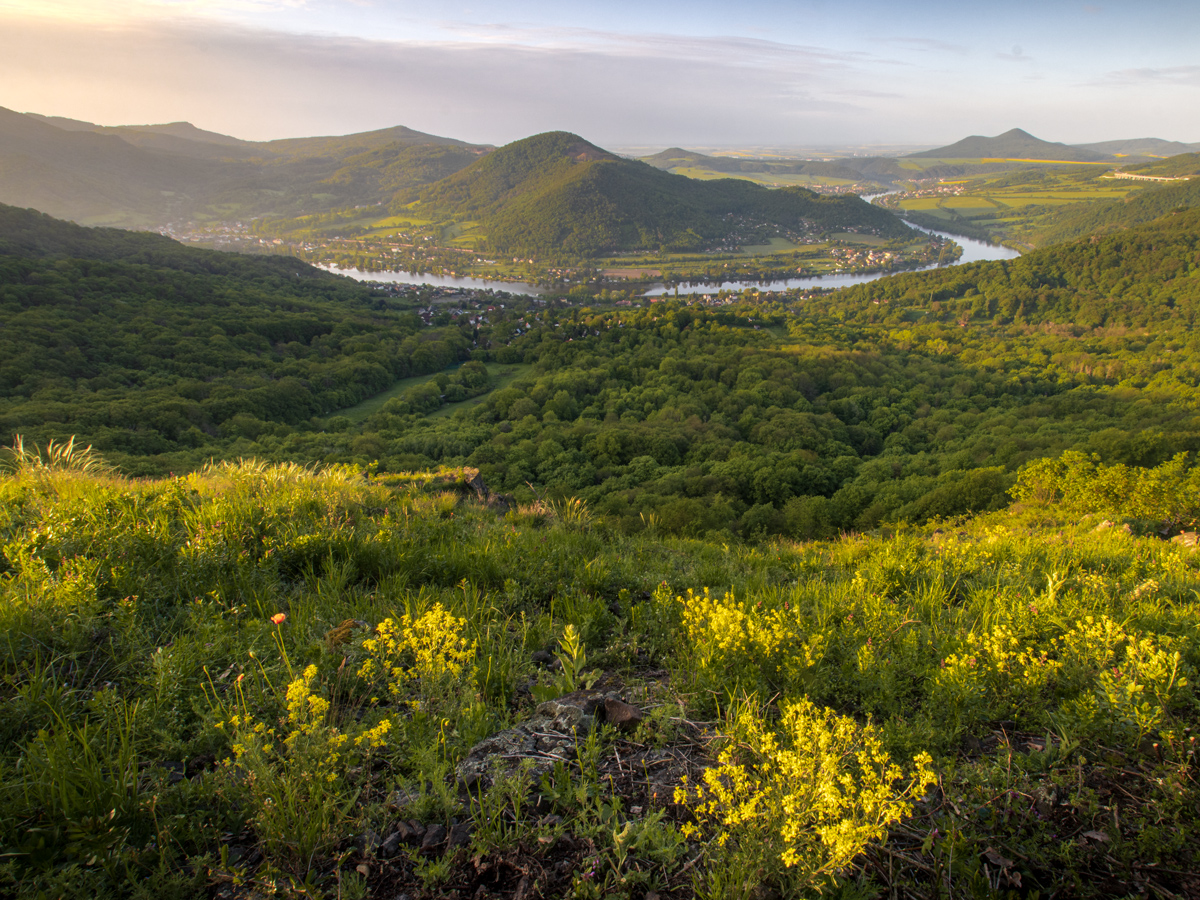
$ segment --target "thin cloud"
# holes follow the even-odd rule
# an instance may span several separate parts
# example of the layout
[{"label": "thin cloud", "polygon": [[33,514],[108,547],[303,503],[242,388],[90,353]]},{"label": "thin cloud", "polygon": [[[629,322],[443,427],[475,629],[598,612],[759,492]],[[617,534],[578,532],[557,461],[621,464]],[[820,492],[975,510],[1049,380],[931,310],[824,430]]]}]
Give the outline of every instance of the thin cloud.
[{"label": "thin cloud", "polygon": [[1033,58],[1026,55],[1020,45],[1014,45],[1009,53],[1000,52],[996,54],[996,58],[1011,62],[1019,62],[1023,63],[1032,62]]},{"label": "thin cloud", "polygon": [[840,95],[851,96],[875,99],[898,99],[903,98],[903,94],[892,92],[888,92],[866,89],[844,89],[834,92]]},{"label": "thin cloud", "polygon": [[566,48],[470,43],[401,43],[281,33],[192,21],[181,24],[152,23],[107,32],[100,43],[93,28],[55,23],[38,31],[34,22],[0,29],[0,82],[8,86],[9,106],[108,123],[188,118],[201,127],[254,139],[365,130],[398,124],[484,143],[501,143],[544,130],[568,129],[595,140],[627,142],[647,139],[710,140],[717,134],[760,141],[828,125],[830,121],[868,120],[873,112],[865,99],[837,94],[861,86],[849,63],[762,41],[691,39],[680,44],[655,35],[622,49],[611,45]]},{"label": "thin cloud", "polygon": [[711,37],[660,33],[635,33],[577,27],[550,27],[527,24],[440,22],[438,28],[468,44],[583,51],[600,51],[617,55],[664,55],[676,59],[747,65],[806,65],[811,67],[850,66],[874,61],[869,54],[859,51],[837,51],[815,46],[791,44],[757,38],[738,36]]},{"label": "thin cloud", "polygon": [[1146,67],[1118,70],[1107,73],[1102,84],[1141,85],[1169,85],[1192,86],[1200,85],[1200,65],[1187,65],[1161,68]]},{"label": "thin cloud", "polygon": [[125,24],[138,20],[158,20],[179,16],[217,18],[248,13],[283,13],[305,8],[308,4],[307,0],[126,0],[119,4],[97,3],[93,0],[0,0],[0,10],[30,17],[66,19],[77,22],[90,22],[100,24]]},{"label": "thin cloud", "polygon": [[881,39],[882,43],[904,46],[917,50],[930,52],[934,51],[964,56],[970,52],[966,46],[929,38],[915,37],[890,37]]}]

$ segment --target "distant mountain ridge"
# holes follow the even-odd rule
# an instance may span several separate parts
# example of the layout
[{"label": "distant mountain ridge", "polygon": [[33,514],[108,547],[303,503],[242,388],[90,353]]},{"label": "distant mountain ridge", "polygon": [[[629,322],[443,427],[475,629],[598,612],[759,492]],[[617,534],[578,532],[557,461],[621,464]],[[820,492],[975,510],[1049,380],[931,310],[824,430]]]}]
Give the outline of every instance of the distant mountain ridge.
[{"label": "distant mountain ridge", "polygon": [[906,158],[963,159],[989,158],[1094,162],[1106,161],[1110,159],[1108,155],[1091,150],[1042,140],[1019,128],[1014,128],[998,136],[988,137],[974,135],[947,146],[909,154]]},{"label": "distant mountain ridge", "polygon": [[735,231],[739,218],[790,229],[832,231],[854,229],[897,238],[911,233],[896,217],[853,196],[825,197],[801,188],[769,189],[742,179],[701,181],[667,173],[643,162],[623,159],[568,132],[551,132],[520,140],[490,153],[462,171],[421,190],[415,209],[428,218],[480,221],[491,247],[500,252],[535,253],[563,252],[588,256],[604,252],[655,249],[696,250]]},{"label": "distant mountain ridge", "polygon": [[83,224],[156,229],[173,222],[195,218],[238,219],[266,215],[299,215],[348,206],[391,203],[397,192],[408,192],[458,171],[492,149],[399,126],[355,135],[289,139],[258,143],[205,131],[185,122],[140,126],[101,126],[78,120],[18,113],[0,107],[0,203],[32,208]]},{"label": "distant mountain ridge", "polygon": [[1096,143],[1074,145],[1085,149],[1115,157],[1164,158],[1200,151],[1200,143],[1191,144],[1154,138],[1140,138],[1138,139],[1115,140]]}]

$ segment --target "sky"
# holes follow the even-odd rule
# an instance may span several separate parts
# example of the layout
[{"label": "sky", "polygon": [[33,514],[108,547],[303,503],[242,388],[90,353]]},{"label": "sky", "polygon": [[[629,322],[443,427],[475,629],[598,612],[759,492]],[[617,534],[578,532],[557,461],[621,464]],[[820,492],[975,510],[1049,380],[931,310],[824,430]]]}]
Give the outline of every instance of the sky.
[{"label": "sky", "polygon": [[1143,4],[1007,0],[1003,3],[873,0],[393,0],[0,0],[0,106],[18,111],[70,117],[106,125],[189,121],[199,127],[251,140],[359,132],[398,125],[474,142],[499,145],[547,130],[569,130],[605,147],[758,147],[939,146],[972,134],[995,135],[1018,126],[1046,140],[1074,143],[1145,137],[1200,143],[1200,3],[1146,0]]}]

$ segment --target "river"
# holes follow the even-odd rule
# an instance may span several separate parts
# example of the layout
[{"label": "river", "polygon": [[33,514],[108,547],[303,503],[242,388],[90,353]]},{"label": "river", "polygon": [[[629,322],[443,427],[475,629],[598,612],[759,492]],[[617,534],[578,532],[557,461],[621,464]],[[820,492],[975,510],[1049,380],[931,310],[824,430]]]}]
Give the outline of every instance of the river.
[{"label": "river", "polygon": [[547,293],[547,289],[527,283],[498,281],[465,277],[455,277],[430,274],[415,274],[405,271],[377,271],[329,266],[316,266],[338,274],[345,275],[359,281],[421,285],[460,289],[505,291],[509,293],[536,296]]},{"label": "river", "polygon": [[[866,283],[892,273],[884,272],[842,273],[759,282],[753,281],[731,281],[719,283],[682,284],[677,286],[654,285],[643,295],[647,297],[675,295],[713,294],[723,290],[737,292],[750,288],[761,290],[783,290],[815,286],[837,288]],[[418,275],[403,271],[373,271],[350,268],[323,267],[331,271],[362,281],[409,284],[423,284],[456,289],[491,290],[534,296],[546,294],[548,290],[532,284],[426,274]],[[963,254],[956,264],[1015,258],[1021,254],[1003,246],[905,224],[920,230],[953,240],[963,248]]]},{"label": "river", "polygon": [[[777,291],[808,287],[842,288],[870,282],[889,274],[900,274],[896,272],[867,272],[863,273],[842,273],[767,281],[731,281],[718,284],[684,284],[676,286],[655,285],[644,296],[713,294],[722,290],[738,292],[750,288],[769,291]],[[1017,258],[1019,252],[1003,246],[917,227],[906,222],[910,227],[956,241],[964,251],[955,265],[973,262]],[[921,269],[909,269],[904,271],[921,271]],[[933,264],[924,269],[937,268]]]}]

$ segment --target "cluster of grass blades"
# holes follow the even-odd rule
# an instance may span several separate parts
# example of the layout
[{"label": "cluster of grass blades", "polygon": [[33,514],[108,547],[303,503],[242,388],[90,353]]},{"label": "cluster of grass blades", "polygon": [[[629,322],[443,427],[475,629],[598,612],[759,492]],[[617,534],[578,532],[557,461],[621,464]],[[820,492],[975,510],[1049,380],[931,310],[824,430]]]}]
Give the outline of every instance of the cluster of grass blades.
[{"label": "cluster of grass blades", "polygon": [[51,439],[43,450],[35,444],[29,446],[20,434],[14,436],[12,445],[0,451],[0,473],[10,473],[21,477],[42,479],[63,474],[83,474],[95,476],[113,474],[115,470],[89,444],[85,447],[77,446],[74,435],[64,443]]}]

